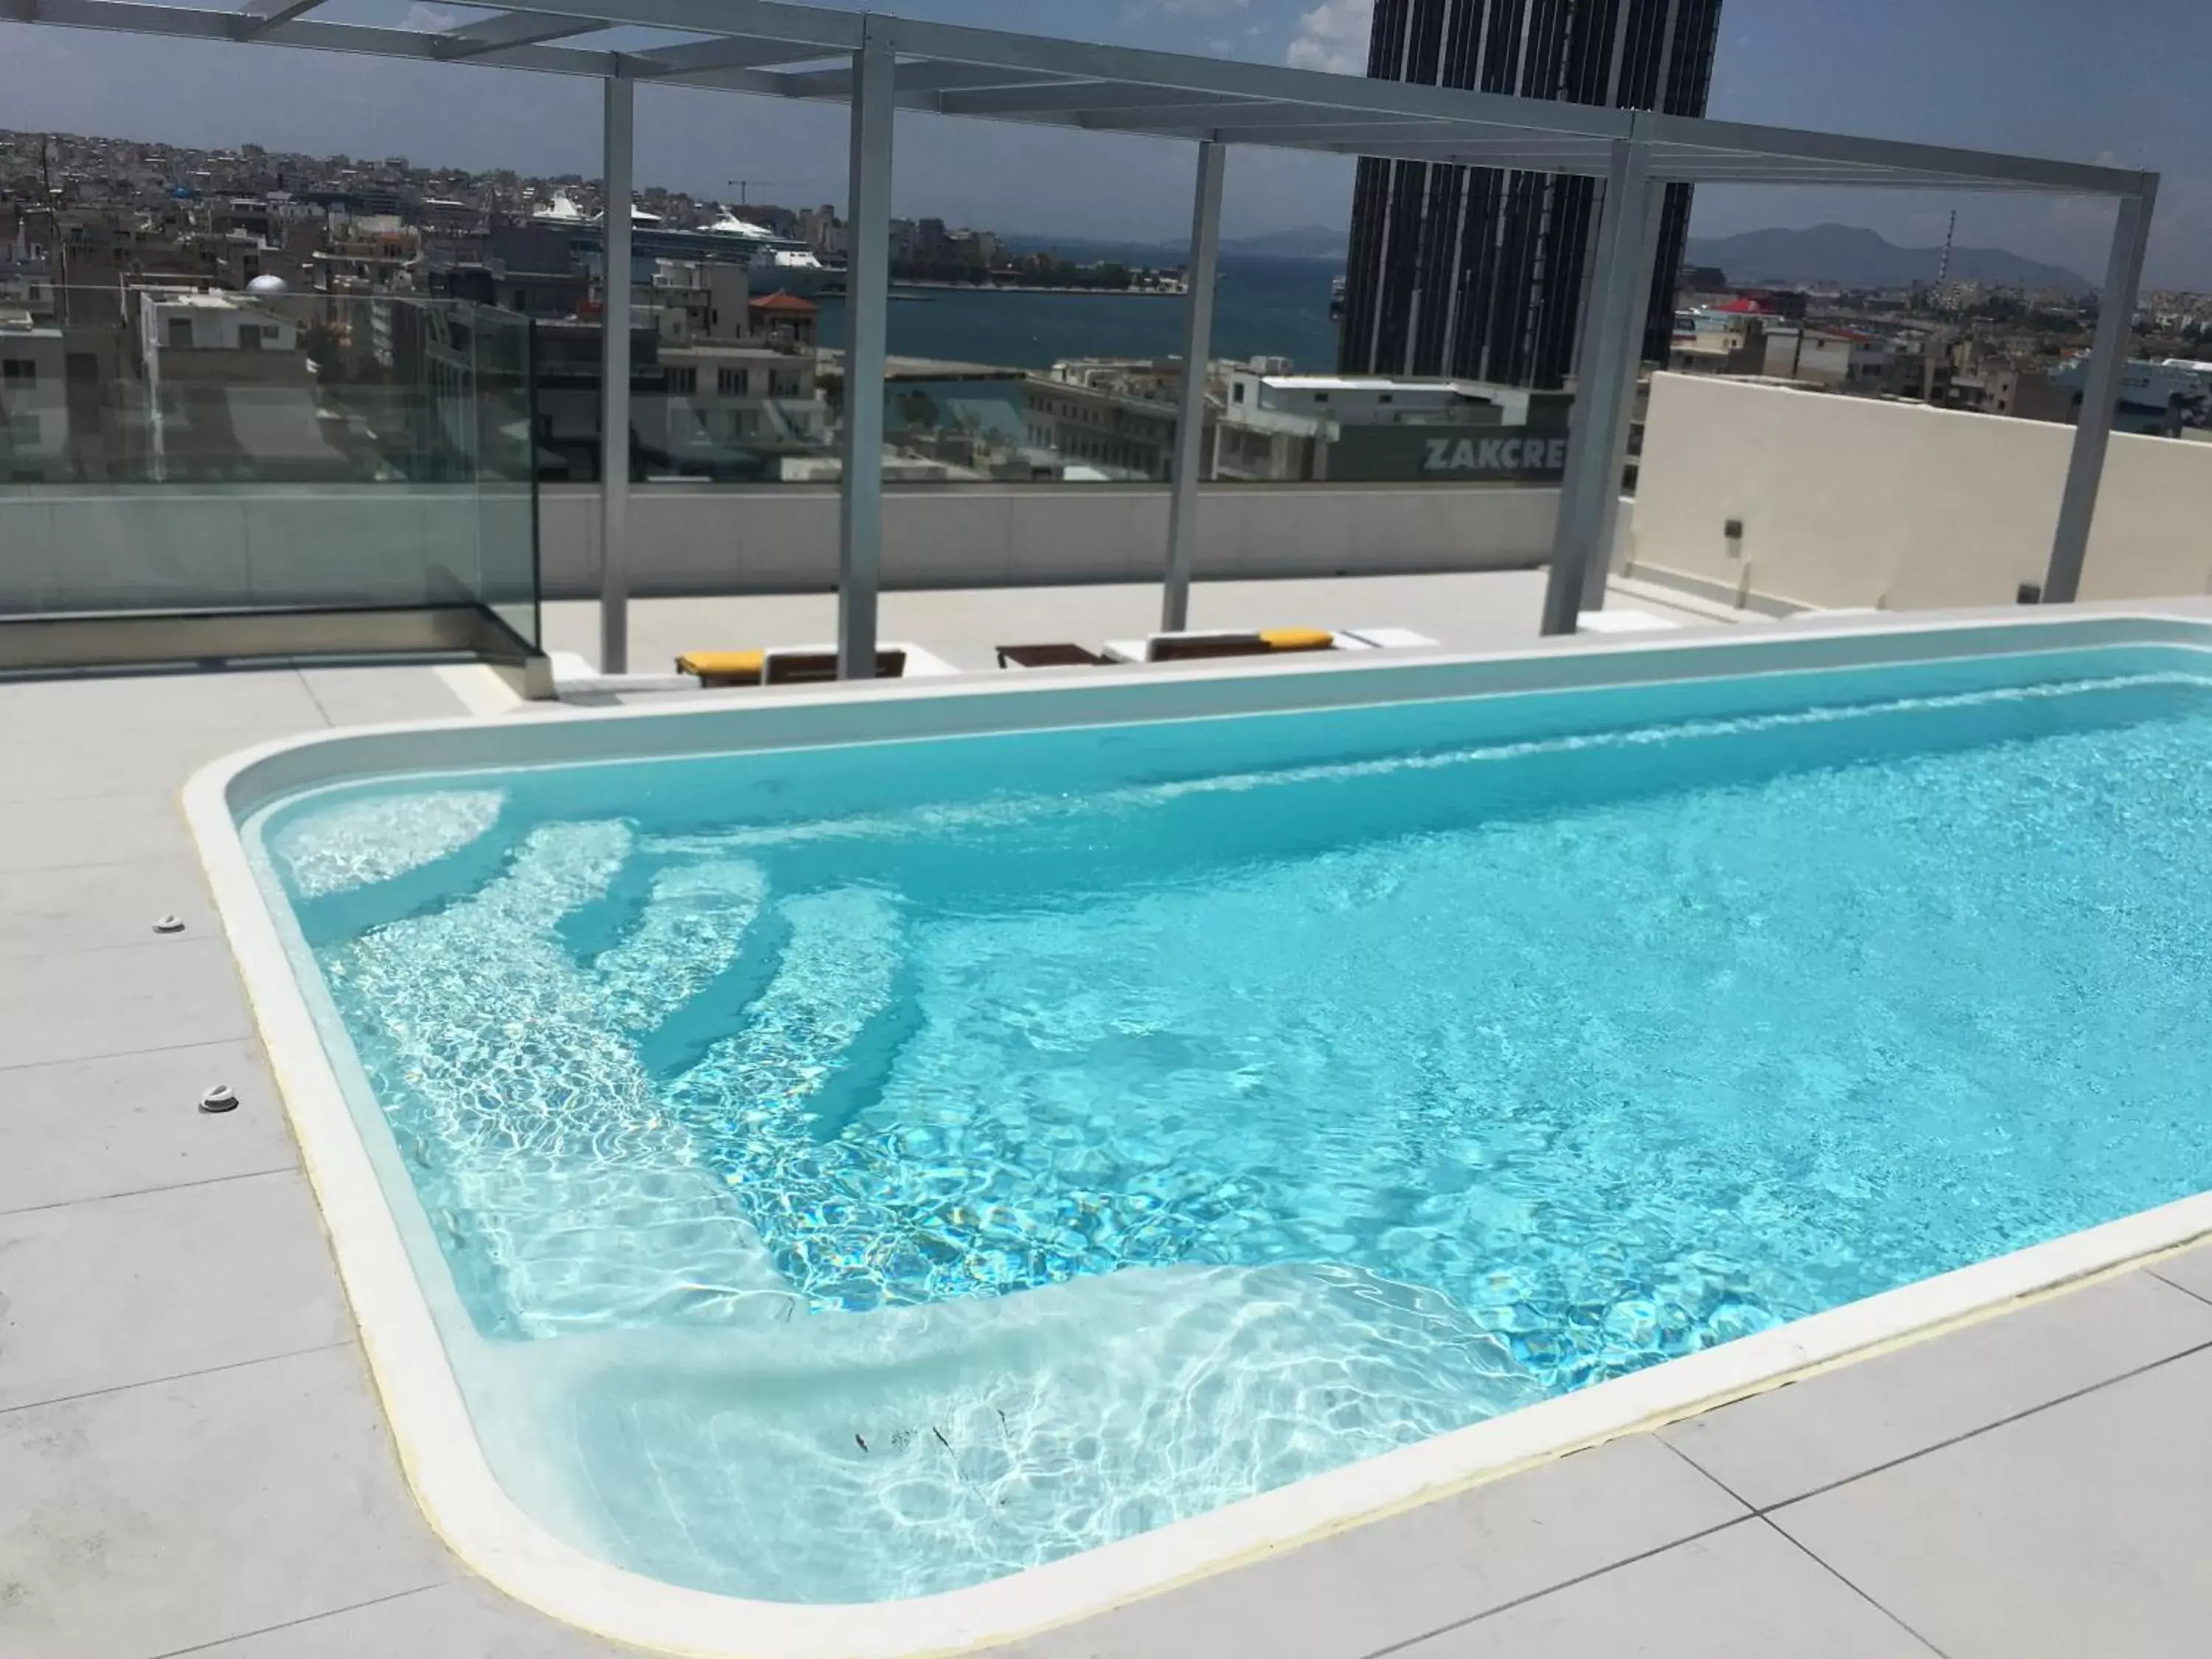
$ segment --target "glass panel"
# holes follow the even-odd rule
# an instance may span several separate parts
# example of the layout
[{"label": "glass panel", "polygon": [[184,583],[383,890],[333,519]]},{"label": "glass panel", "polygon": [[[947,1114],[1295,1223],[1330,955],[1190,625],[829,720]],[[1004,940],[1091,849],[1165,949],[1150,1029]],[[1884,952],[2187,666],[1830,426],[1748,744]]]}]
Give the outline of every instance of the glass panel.
[{"label": "glass panel", "polygon": [[478,598],[524,641],[535,647],[540,638],[534,362],[534,330],[529,319],[479,307],[474,410],[477,433],[477,486],[480,550]]},{"label": "glass panel", "polygon": [[108,289],[43,288],[37,295],[0,295],[0,613],[483,605],[526,641],[536,637],[535,478],[529,452],[533,365],[527,321],[484,307],[417,296],[216,290],[196,283],[148,282]]}]

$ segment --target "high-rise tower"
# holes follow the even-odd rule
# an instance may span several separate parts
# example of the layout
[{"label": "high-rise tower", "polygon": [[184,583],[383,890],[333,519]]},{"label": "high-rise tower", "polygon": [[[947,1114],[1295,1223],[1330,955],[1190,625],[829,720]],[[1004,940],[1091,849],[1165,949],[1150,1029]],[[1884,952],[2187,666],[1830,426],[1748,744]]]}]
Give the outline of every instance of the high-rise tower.
[{"label": "high-rise tower", "polygon": [[[1357,176],[1339,366],[1346,373],[1455,375],[1536,387],[1558,387],[1572,369],[1597,182],[1590,179],[1504,169],[1363,158]],[[1368,72],[1370,76],[1692,116],[1705,112],[1722,0],[1375,0]],[[1671,333],[1674,283],[1686,235],[1692,187],[1676,184],[1668,189],[1644,355],[1663,361]]]}]

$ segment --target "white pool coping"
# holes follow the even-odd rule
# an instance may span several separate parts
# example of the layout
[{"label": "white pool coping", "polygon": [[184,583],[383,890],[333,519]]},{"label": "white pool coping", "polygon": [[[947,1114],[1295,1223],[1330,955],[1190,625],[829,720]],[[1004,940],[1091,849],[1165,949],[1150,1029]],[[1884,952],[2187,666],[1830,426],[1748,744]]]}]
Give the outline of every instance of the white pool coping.
[{"label": "white pool coping", "polygon": [[[704,697],[687,708],[572,710],[523,721],[438,721],[365,728],[263,744],[204,767],[185,787],[183,802],[324,1219],[410,1485],[431,1525],[464,1561],[504,1591],[553,1617],[618,1641],[674,1653],[769,1659],[872,1659],[957,1652],[1058,1626],[1567,1454],[1960,1325],[2212,1237],[2212,1193],[2185,1199],[1657,1365],[1020,1573],[955,1591],[890,1602],[803,1606],[690,1590],[611,1565],[560,1540],[507,1496],[482,1449],[412,1261],[251,863],[240,825],[250,805],[323,781],[421,767],[541,763],[565,747],[573,759],[861,739],[1089,724],[1102,704],[1151,707],[1120,719],[1182,717],[1526,690],[2126,643],[2212,647],[2212,626],[2193,605],[1790,629],[1786,635],[1626,641],[1515,653],[1393,660],[1382,652],[1334,660],[1020,676],[824,690],[740,706]],[[501,761],[519,743],[537,759]]]}]

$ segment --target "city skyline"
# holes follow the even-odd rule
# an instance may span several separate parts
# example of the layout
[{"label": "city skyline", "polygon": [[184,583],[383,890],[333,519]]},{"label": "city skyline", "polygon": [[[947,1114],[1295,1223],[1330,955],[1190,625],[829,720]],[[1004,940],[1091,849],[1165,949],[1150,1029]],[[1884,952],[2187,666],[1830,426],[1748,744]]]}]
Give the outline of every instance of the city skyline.
[{"label": "city skyline", "polygon": [[[2212,111],[2185,100],[2142,97],[2112,27],[2094,38],[2069,0],[2014,0],[1998,31],[1963,7],[1873,0],[1851,8],[1847,39],[1821,0],[1733,0],[1723,21],[1709,112],[1717,118],[1812,126],[2153,168],[2165,176],[2147,275],[2154,286],[2212,287]],[[556,77],[0,25],[0,104],[9,126],[142,136],[162,143],[407,155],[422,163],[549,174],[597,172],[597,93],[589,83]],[[1050,235],[1160,243],[1184,233],[1191,177],[1188,145],[1047,131],[1025,135],[1018,165],[988,125],[902,113],[893,207]],[[1370,0],[1133,0],[1087,15],[1077,29],[1043,0],[896,0],[903,15],[1340,70],[1363,63]],[[1700,191],[1693,234],[1837,222],[1866,225],[1901,243],[1937,243],[1954,207],[1962,239],[2101,275],[2110,210],[2072,198],[1731,187]],[[842,200],[844,112],[647,86],[639,96],[639,173],[698,196],[735,193],[734,179],[767,173],[770,192],[792,201]],[[1224,222],[1229,235],[1350,221],[1351,161],[1240,149],[1232,154]],[[2166,56],[2212,52],[2212,14],[2176,0],[2131,0],[2128,40],[2159,41]],[[319,15],[337,21],[435,27],[485,14],[481,9],[398,0],[336,0]]]}]

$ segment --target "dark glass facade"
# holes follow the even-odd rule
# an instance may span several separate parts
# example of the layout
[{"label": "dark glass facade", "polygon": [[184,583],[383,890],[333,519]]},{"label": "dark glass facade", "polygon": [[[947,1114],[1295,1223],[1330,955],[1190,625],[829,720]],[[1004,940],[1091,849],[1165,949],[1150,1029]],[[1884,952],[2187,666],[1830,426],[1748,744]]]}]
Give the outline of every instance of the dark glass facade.
[{"label": "dark glass facade", "polygon": [[[1593,179],[1510,170],[1363,158],[1357,174],[1339,362],[1343,373],[1455,375],[1533,387],[1556,388],[1571,373],[1598,183]],[[1705,112],[1722,0],[1375,0],[1368,72],[1370,76],[1689,115]],[[1671,336],[1674,281],[1687,234],[1691,186],[1669,186],[1645,343],[1646,359],[1664,362]]]}]

